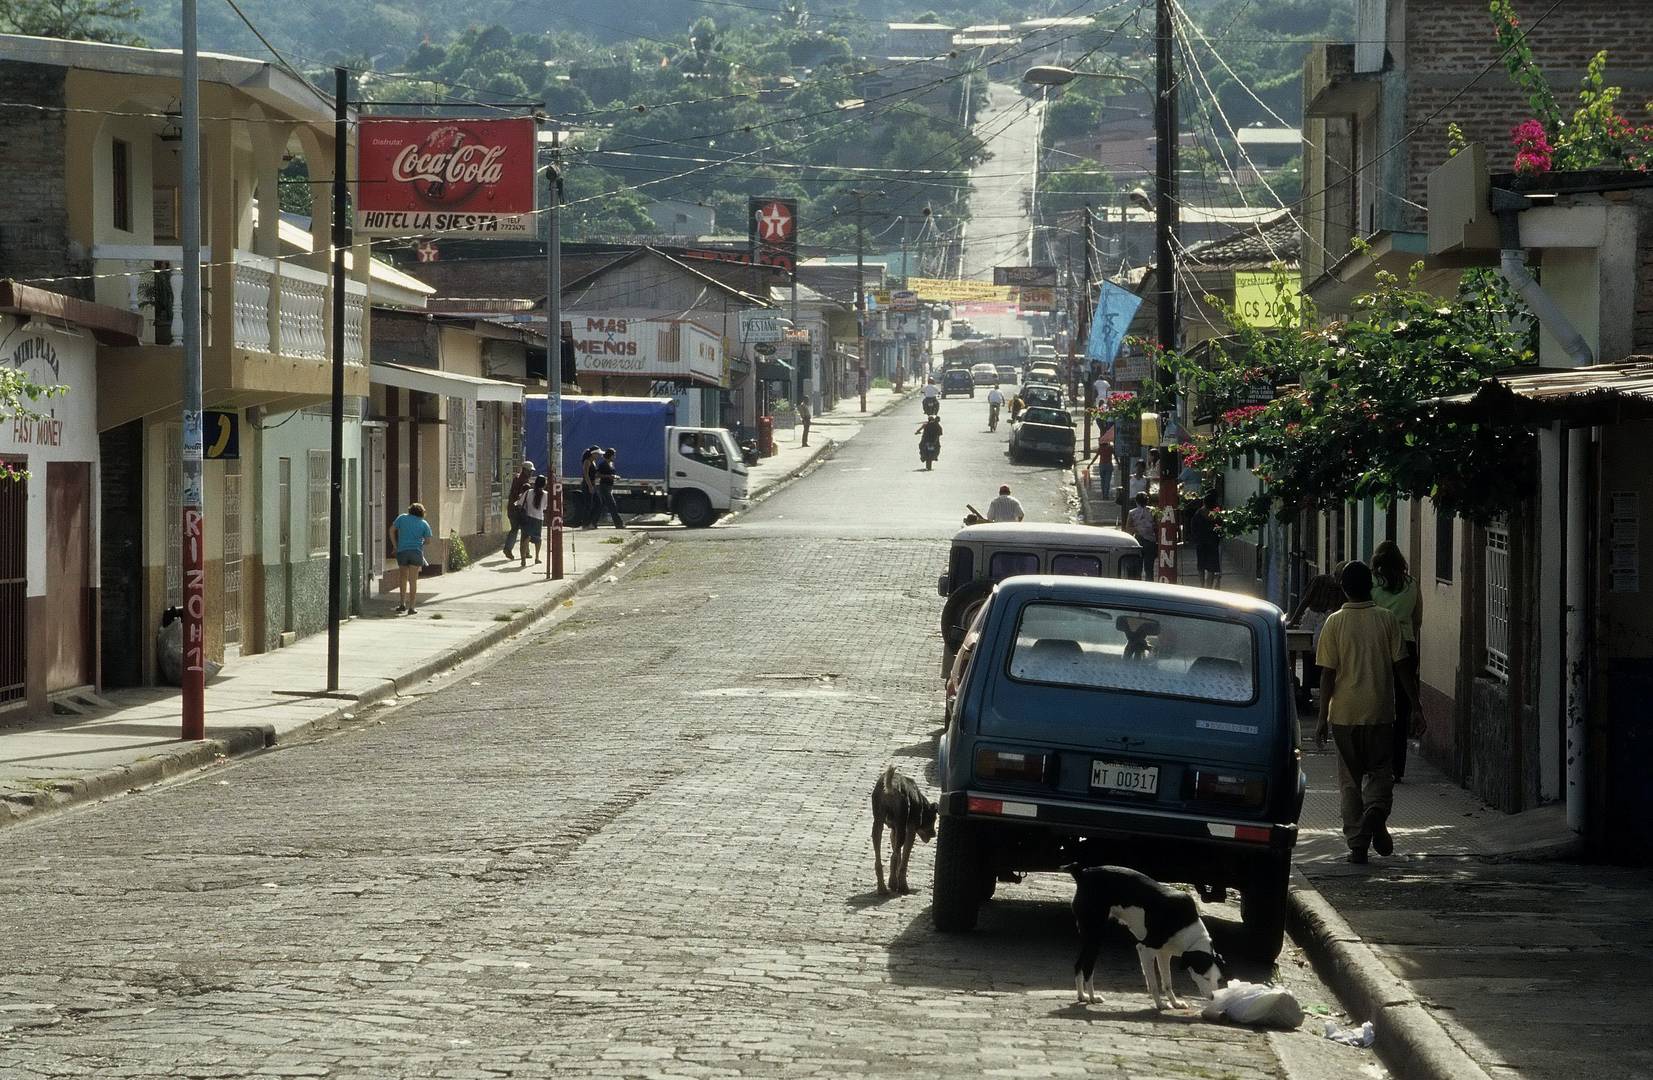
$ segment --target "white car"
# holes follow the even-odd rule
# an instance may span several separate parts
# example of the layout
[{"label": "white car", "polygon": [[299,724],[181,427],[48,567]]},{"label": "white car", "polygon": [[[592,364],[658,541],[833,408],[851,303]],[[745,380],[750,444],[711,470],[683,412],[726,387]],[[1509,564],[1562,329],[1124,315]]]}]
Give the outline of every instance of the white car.
[{"label": "white car", "polygon": [[997,369],[993,364],[984,362],[972,366],[970,370],[973,383],[979,386],[991,385],[996,387],[999,383],[999,374]]}]

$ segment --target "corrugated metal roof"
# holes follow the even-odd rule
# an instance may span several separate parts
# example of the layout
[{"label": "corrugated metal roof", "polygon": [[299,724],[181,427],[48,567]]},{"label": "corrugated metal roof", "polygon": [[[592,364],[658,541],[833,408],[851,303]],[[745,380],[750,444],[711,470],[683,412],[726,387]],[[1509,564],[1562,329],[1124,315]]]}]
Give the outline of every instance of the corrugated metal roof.
[{"label": "corrugated metal roof", "polygon": [[1436,399],[1447,411],[1537,423],[1559,421],[1606,423],[1653,418],[1653,356],[1630,356],[1620,362],[1496,377],[1486,381],[1474,392]]}]

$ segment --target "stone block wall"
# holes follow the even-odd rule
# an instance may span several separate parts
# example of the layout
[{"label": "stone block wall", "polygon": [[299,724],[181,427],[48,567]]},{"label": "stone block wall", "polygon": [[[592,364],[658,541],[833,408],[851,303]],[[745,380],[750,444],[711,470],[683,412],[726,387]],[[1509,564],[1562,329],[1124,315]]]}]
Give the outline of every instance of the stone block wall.
[{"label": "stone block wall", "polygon": [[[0,275],[25,281],[90,274],[90,261],[70,240],[66,194],[68,186],[66,141],[65,68],[15,61],[0,61],[0,100],[15,104],[0,111],[0,189],[5,191],[6,210],[0,217]],[[88,299],[92,296],[90,280],[38,282],[52,290]]]}]

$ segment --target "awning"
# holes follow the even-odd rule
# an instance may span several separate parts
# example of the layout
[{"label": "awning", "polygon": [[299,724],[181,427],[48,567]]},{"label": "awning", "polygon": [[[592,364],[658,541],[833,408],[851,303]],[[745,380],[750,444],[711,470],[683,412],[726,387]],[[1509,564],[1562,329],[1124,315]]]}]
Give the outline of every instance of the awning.
[{"label": "awning", "polygon": [[142,315],[23,284],[10,279],[0,280],[0,312],[59,319],[89,329],[100,343],[108,345],[137,345],[144,326]]},{"label": "awning", "polygon": [[1485,381],[1475,392],[1434,399],[1445,415],[1489,422],[1511,422],[1545,425],[1559,421],[1575,427],[1653,419],[1653,357],[1632,356],[1621,362],[1497,377]]},{"label": "awning", "polygon": [[460,398],[470,403],[487,402],[519,403],[523,397],[523,388],[520,384],[451,372],[387,362],[374,361],[370,366],[370,379],[373,384],[393,387],[443,396]]},{"label": "awning", "polygon": [[759,378],[766,381],[785,381],[791,378],[794,370],[791,364],[778,359],[763,359],[759,365]]}]

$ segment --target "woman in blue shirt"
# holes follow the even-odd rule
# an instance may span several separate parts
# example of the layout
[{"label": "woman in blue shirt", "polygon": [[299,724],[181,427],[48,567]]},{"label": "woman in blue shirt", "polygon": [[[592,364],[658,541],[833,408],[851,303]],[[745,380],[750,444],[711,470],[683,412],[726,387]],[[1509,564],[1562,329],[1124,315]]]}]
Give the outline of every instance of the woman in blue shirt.
[{"label": "woman in blue shirt", "polygon": [[425,518],[426,510],[420,502],[412,502],[405,513],[397,517],[388,532],[394,548],[398,572],[400,576],[400,601],[395,613],[416,614],[417,579],[426,563],[423,553],[424,546],[433,533]]}]

